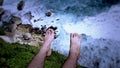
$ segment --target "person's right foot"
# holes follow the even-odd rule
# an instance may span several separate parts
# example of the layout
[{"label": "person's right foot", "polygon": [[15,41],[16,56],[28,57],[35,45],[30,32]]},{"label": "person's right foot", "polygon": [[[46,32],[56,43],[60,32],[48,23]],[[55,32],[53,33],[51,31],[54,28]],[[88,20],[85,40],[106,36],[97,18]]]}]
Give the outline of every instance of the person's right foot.
[{"label": "person's right foot", "polygon": [[80,35],[79,35],[76,33],[72,34],[70,34],[70,57],[79,59],[80,55],[80,51],[81,39]]}]

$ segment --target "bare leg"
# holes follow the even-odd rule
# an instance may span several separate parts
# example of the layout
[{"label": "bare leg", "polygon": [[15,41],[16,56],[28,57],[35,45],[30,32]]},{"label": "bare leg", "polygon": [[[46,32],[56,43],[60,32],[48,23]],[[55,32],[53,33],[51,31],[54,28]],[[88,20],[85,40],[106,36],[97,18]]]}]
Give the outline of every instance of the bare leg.
[{"label": "bare leg", "polygon": [[39,52],[38,53],[31,62],[28,66],[28,68],[43,68],[46,57],[51,55],[51,51],[50,46],[52,42],[54,39],[54,30],[50,29],[48,29],[45,35],[45,38],[42,46]]},{"label": "bare leg", "polygon": [[80,35],[79,35],[76,33],[72,34],[70,34],[70,48],[69,55],[66,62],[63,64],[63,68],[76,68],[77,64],[77,60],[79,59],[80,55],[80,48],[81,40]]}]

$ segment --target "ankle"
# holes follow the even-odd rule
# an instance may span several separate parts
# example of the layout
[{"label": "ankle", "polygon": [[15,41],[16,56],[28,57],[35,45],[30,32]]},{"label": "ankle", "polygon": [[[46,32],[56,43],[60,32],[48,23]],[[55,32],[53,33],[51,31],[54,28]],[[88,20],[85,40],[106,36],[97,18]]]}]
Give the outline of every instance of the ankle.
[{"label": "ankle", "polygon": [[42,46],[44,47],[45,46],[50,46],[51,44],[51,42],[44,41]]},{"label": "ankle", "polygon": [[80,53],[79,47],[78,49],[73,49],[75,50],[71,49],[70,50],[69,56],[72,58],[76,58],[79,59]]},{"label": "ankle", "polygon": [[69,57],[69,59],[73,61],[77,61],[78,58],[76,54],[70,54]]}]

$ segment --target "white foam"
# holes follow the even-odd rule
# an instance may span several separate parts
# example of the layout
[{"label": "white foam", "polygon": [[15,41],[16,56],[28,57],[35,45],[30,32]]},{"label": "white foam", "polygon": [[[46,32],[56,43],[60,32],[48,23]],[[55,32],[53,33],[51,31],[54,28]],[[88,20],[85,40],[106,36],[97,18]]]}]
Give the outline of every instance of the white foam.
[{"label": "white foam", "polygon": [[[70,33],[74,33],[75,32],[80,34],[84,33],[84,34],[92,36],[94,38],[100,38],[111,39],[115,40],[120,41],[120,34],[119,36],[120,32],[120,24],[119,26],[120,22],[120,6],[114,6],[114,8],[113,7],[108,11],[104,12],[93,17],[89,17],[84,19],[83,21],[77,22],[77,24],[74,24],[70,25],[72,24],[67,24],[63,25],[63,26],[66,31],[66,32]],[[115,9],[116,7],[117,9],[116,11]]]}]

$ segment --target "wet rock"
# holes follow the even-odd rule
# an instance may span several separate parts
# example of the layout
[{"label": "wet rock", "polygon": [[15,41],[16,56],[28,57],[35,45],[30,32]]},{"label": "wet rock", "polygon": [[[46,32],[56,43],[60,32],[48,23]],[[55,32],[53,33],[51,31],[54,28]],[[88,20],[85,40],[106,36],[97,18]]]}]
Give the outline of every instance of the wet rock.
[{"label": "wet rock", "polygon": [[28,40],[32,38],[30,37],[32,37],[30,33],[25,33],[23,36],[24,41],[25,40]]},{"label": "wet rock", "polygon": [[57,30],[56,32],[57,28],[58,27],[55,27],[51,26],[46,29],[48,30],[49,29],[53,29],[55,32],[54,31],[55,34],[55,38],[54,36],[55,40],[58,36],[57,33],[56,34]]},{"label": "wet rock", "polygon": [[46,25],[41,25],[41,26],[40,30],[39,28],[34,28],[34,31],[32,31],[36,33],[34,34],[42,34],[40,35],[45,36],[46,31],[49,29],[53,29],[55,32],[55,38],[54,36],[55,40],[58,36],[59,35],[56,35],[57,30],[56,32],[57,28],[58,27],[55,27],[51,26],[47,28]]},{"label": "wet rock", "polygon": [[2,6],[4,1],[5,0],[0,0],[0,6]]},{"label": "wet rock", "polygon": [[24,7],[25,3],[23,0],[22,0],[18,3],[17,8],[20,12]]},{"label": "wet rock", "polygon": [[54,21],[50,21],[53,23],[54,23]]},{"label": "wet rock", "polygon": [[43,19],[39,18],[40,19],[36,19],[35,18],[34,23],[39,21],[43,21]]},{"label": "wet rock", "polygon": [[103,0],[103,3],[112,5],[115,4],[119,3],[119,0]]},{"label": "wet rock", "polygon": [[36,28],[31,28],[30,33],[41,34],[43,36],[44,36],[47,28],[46,25],[42,26],[41,24],[41,28],[35,27]]},{"label": "wet rock", "polygon": [[49,12],[45,13],[45,15],[49,17],[53,14],[51,12]]},{"label": "wet rock", "polygon": [[47,28],[46,25],[42,26],[41,24],[41,34],[44,36],[46,32]]},{"label": "wet rock", "polygon": [[61,19],[56,19],[56,21],[59,21]]},{"label": "wet rock", "polygon": [[37,20],[34,20],[34,22],[37,22]]},{"label": "wet rock", "polygon": [[32,29],[32,33],[33,32],[36,34],[41,34],[42,31],[37,27],[36,27]]},{"label": "wet rock", "polygon": [[81,34],[82,38],[83,41],[87,41],[87,37],[86,34]]},{"label": "wet rock", "polygon": [[57,30],[57,27],[50,26],[50,27],[47,28],[49,29],[53,29],[54,31]]},{"label": "wet rock", "polygon": [[117,64],[120,63],[120,60],[117,60],[116,62]]}]

